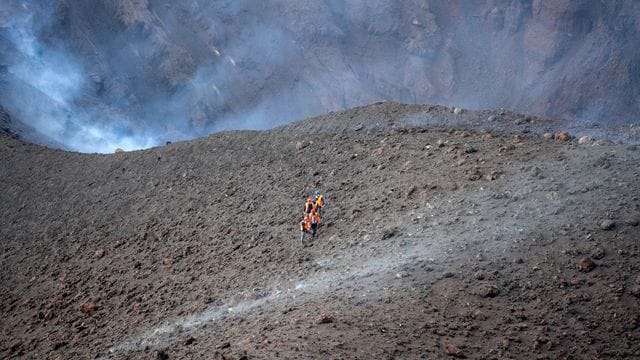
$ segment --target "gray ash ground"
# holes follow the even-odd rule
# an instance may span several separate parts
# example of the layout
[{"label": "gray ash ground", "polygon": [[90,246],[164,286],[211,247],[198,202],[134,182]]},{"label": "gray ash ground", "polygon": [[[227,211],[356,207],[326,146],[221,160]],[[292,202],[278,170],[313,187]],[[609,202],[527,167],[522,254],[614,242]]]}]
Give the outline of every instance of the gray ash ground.
[{"label": "gray ash ground", "polygon": [[[622,141],[556,142],[541,135],[568,128],[563,123],[499,111],[453,113],[451,108],[383,103],[316,118],[264,132],[238,131],[142,151],[110,155],[76,154],[25,143],[0,135],[0,239],[1,355],[6,358],[222,359],[319,358],[616,358],[640,356],[640,153],[629,130]],[[319,188],[329,200],[318,238],[306,247],[299,246],[297,228],[304,198]]]}]

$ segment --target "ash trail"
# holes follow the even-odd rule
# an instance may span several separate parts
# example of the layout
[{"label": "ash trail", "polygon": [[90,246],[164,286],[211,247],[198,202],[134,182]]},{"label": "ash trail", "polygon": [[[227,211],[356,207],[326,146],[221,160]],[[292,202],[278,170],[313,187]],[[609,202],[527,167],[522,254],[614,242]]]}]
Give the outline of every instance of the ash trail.
[{"label": "ash trail", "polygon": [[316,297],[332,291],[338,286],[350,284],[381,286],[372,284],[378,279],[400,267],[420,261],[434,261],[434,257],[442,258],[443,252],[436,246],[446,241],[441,241],[434,243],[404,248],[402,252],[379,257],[358,258],[369,249],[363,249],[357,254],[346,254],[334,255],[332,259],[320,259],[315,262],[322,267],[336,267],[300,280],[274,284],[264,288],[272,289],[259,299],[238,301],[230,300],[223,305],[210,307],[203,312],[176,319],[140,333],[115,345],[103,356],[108,358],[123,352],[132,351],[142,351],[149,348],[167,346],[177,341],[185,335],[205,330],[210,324],[224,321],[230,317],[242,315],[247,316],[259,309],[266,307],[273,307],[313,296]]}]

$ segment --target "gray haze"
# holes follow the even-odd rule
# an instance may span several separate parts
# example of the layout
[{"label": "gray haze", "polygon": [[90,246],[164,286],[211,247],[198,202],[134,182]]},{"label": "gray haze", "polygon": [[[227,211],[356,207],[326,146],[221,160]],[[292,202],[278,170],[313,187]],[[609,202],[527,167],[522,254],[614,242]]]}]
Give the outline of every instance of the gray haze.
[{"label": "gray haze", "polygon": [[528,113],[566,118],[586,126],[639,121],[636,114],[640,111],[640,49],[637,45],[640,26],[640,4],[633,1],[351,1],[341,0],[299,1],[199,0],[178,2],[151,0],[72,0],[24,1],[6,0],[0,6],[0,104],[12,117],[28,124],[43,136],[74,150],[85,152],[112,152],[117,146],[129,151],[230,129],[265,129],[297,119],[383,100],[417,103],[437,103],[473,108],[505,108]]}]

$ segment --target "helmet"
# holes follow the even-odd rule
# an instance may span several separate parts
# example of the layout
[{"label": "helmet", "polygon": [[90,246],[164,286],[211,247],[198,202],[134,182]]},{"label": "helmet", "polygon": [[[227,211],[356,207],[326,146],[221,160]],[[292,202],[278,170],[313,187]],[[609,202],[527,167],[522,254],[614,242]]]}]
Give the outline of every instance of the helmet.
[{"label": "helmet", "polygon": [[314,194],[316,195],[320,195],[320,191],[316,190]]},{"label": "helmet", "polygon": [[313,202],[311,198],[308,198],[306,201],[307,203],[312,202]]}]

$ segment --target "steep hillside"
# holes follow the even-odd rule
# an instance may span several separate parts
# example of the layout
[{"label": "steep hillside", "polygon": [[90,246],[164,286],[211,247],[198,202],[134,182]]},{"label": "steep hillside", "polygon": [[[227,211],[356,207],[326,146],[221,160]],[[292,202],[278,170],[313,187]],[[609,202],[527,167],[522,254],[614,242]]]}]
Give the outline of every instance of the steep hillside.
[{"label": "steep hillside", "polygon": [[[593,140],[555,141],[515,124],[517,118],[556,131],[552,121],[499,111],[478,113],[431,106],[405,106],[383,103],[316,118],[269,131],[234,131],[146,150],[109,155],[90,155],[47,149],[0,135],[0,248],[1,353],[3,357],[54,358],[270,359],[275,358],[441,358],[449,356],[473,358],[618,358],[640,356],[640,252],[639,147]],[[316,188],[323,191],[329,202],[317,238],[303,247],[298,242],[297,224],[304,199]],[[492,115],[502,131],[434,128],[436,119],[455,124],[458,115],[469,121]],[[519,134],[508,134],[513,125]]]}]

